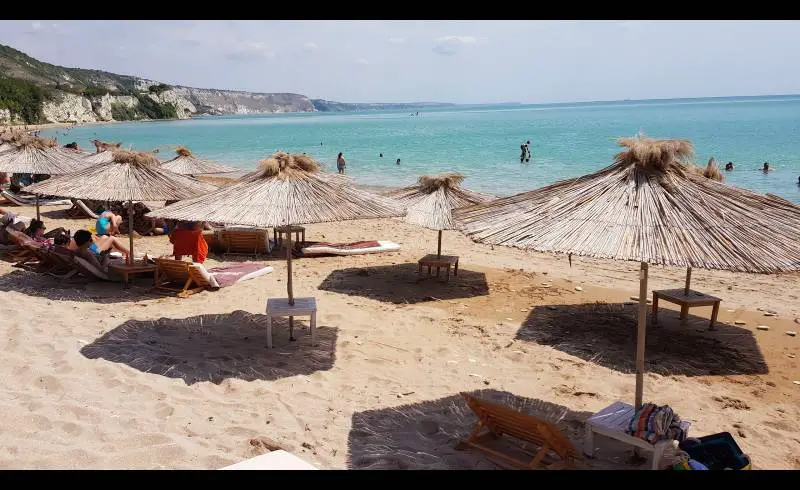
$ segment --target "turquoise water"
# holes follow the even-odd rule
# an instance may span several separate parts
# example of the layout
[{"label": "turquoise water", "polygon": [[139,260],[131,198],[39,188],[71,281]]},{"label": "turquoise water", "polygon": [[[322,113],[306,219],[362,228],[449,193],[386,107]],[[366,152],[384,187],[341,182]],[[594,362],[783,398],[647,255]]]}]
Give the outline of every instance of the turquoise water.
[{"label": "turquoise water", "polygon": [[[737,168],[726,175],[728,183],[800,202],[800,96],[763,97],[561,104],[530,106],[491,106],[422,111],[415,117],[405,111],[334,114],[324,113],[196,118],[196,120],[98,125],[43,131],[44,136],[57,136],[62,144],[75,141],[83,148],[91,147],[89,140],[96,137],[105,141],[120,141],[142,151],[161,147],[159,157],[166,159],[177,144],[187,146],[198,155],[250,170],[260,159],[277,150],[310,153],[334,172],[337,152],[344,152],[350,176],[365,184],[395,186],[413,183],[418,175],[455,170],[467,175],[466,188],[502,195],[529,190],[563,179],[595,171],[609,165],[618,149],[614,138],[634,135],[642,130],[651,137],[687,138],[695,144],[698,163],[704,165],[714,155],[721,166],[732,160]],[[530,164],[519,164],[519,146],[525,139],[532,142],[533,158]],[[765,160],[776,170],[766,175],[758,170]]]}]

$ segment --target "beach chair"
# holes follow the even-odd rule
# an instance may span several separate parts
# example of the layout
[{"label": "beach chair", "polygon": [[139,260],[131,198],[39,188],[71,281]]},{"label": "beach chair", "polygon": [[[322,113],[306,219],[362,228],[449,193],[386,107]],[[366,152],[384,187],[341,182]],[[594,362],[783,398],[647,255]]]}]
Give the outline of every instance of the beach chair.
[{"label": "beach chair", "polygon": [[28,262],[35,258],[35,256],[30,248],[27,247],[28,244],[35,243],[27,235],[19,231],[11,229],[6,229],[7,236],[14,248],[7,252],[15,263],[14,266],[22,266]]},{"label": "beach chair", "polygon": [[57,266],[52,270],[45,273],[48,275],[62,279],[66,279],[71,277],[79,272],[75,266],[74,255],[74,251],[62,246],[57,245],[50,252],[50,256]]},{"label": "beach chair", "polygon": [[304,246],[301,250],[304,256],[331,255],[345,256],[398,251],[402,247],[394,242],[381,240],[376,241],[365,241],[343,244],[338,244],[323,242],[314,243]]},{"label": "beach chair", "polygon": [[[207,289],[214,290],[232,285],[272,272],[272,267],[250,262],[225,264],[215,268],[207,269],[201,264],[182,261],[162,257],[155,259],[157,266],[154,291],[161,292],[177,293],[178,297],[184,298],[196,293]],[[177,288],[176,285],[182,285],[182,288]]]},{"label": "beach chair", "polygon": [[99,216],[95,213],[81,200],[73,199],[72,202],[73,206],[72,210],[74,210],[84,217],[97,220]]},{"label": "beach chair", "polygon": [[9,190],[4,190],[0,192],[0,193],[6,200],[14,205],[19,206],[30,206],[35,205],[35,200],[29,200],[22,196],[16,194]]},{"label": "beach chair", "polygon": [[222,240],[226,251],[224,255],[251,255],[256,258],[259,254],[268,254],[270,251],[268,244],[268,236],[266,230],[235,230],[227,229],[222,232]]},{"label": "beach chair", "polygon": [[[557,427],[536,417],[522,413],[504,406],[486,401],[465,393],[461,393],[470,409],[474,412],[478,419],[477,425],[469,436],[458,443],[455,449],[473,448],[485,453],[488,457],[505,466],[521,469],[535,469],[541,465],[548,469],[556,469],[572,467],[580,456],[579,452]],[[523,448],[522,451],[533,459],[523,459],[487,446],[484,442],[490,439],[498,439],[504,434],[538,446],[539,450],[534,454]]]},{"label": "beach chair", "polygon": [[[212,283],[204,278],[194,270],[192,268],[193,263],[189,262],[166,258],[156,258],[155,260],[157,267],[155,274],[155,280],[154,291],[161,292],[177,293],[177,297],[184,298],[201,291],[213,288]],[[183,284],[182,288],[176,288],[175,284]]]}]

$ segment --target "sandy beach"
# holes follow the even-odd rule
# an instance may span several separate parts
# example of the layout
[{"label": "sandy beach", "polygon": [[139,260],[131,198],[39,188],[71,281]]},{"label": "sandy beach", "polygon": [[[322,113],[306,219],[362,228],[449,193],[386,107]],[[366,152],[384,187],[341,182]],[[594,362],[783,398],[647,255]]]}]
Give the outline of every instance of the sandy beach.
[{"label": "sandy beach", "polygon": [[[418,281],[415,260],[436,249],[436,233],[393,219],[307,225],[306,239],[337,242],[377,239],[391,240],[403,245],[399,253],[344,257],[299,258],[294,264],[294,289],[297,296],[316,296],[319,307],[317,346],[311,346],[304,318],[295,343],[288,340],[288,324],[278,321],[272,350],[266,349],[265,299],[286,294],[286,264],[281,256],[259,259],[275,267],[273,273],[227,288],[182,299],[148,294],[151,281],[143,277],[128,291],[118,283],[60,280],[0,263],[2,413],[0,468],[216,469],[262,453],[266,446],[279,446],[323,468],[497,468],[481,454],[453,449],[457,440],[471,432],[474,421],[458,392],[476,392],[553,421],[581,449],[584,421],[590,414],[615,401],[634,402],[635,308],[630,298],[638,293],[638,264],[559,257],[475,244],[456,231],[444,232],[444,252],[460,254],[461,270],[448,284],[429,278]],[[692,288],[723,298],[717,331],[706,330],[711,307],[692,309],[688,325],[679,326],[677,306],[664,304],[658,327],[648,328],[645,401],[671,405],[682,418],[692,421],[691,437],[730,431],[757,469],[800,469],[800,400],[799,339],[785,333],[800,330],[800,274],[768,276],[694,270]],[[586,468],[647,469],[630,463],[623,448],[607,443]],[[650,289],[683,287],[685,270],[651,267]],[[66,219],[61,206],[42,208],[47,227],[88,228],[91,221]],[[166,237],[137,238],[135,250],[157,256],[171,251]],[[14,208],[20,215],[35,216],[34,208]],[[223,259],[212,255],[210,266]]]}]

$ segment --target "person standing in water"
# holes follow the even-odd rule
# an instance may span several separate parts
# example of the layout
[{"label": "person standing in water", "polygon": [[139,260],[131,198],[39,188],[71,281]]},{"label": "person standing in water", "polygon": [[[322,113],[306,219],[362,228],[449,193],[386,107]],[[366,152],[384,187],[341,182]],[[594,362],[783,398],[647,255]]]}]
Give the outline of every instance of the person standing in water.
[{"label": "person standing in water", "polygon": [[527,150],[524,144],[521,144],[520,147],[521,151],[520,158],[520,163],[523,163],[527,154]]},{"label": "person standing in water", "polygon": [[530,146],[530,142],[531,141],[527,140],[525,145],[526,155],[526,162],[530,162],[531,156]]},{"label": "person standing in water", "polygon": [[337,169],[339,174],[345,174],[346,165],[346,161],[343,157],[343,153],[341,151],[338,155],[337,160]]}]

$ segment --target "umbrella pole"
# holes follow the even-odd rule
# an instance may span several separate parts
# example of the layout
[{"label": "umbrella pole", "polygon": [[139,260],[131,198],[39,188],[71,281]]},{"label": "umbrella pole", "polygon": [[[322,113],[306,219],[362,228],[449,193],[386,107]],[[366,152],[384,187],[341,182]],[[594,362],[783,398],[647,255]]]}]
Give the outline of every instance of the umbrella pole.
[{"label": "umbrella pole", "polygon": [[40,214],[39,199],[39,195],[37,194],[35,195],[36,211],[36,219],[39,220],[40,220]]},{"label": "umbrella pole", "polygon": [[437,259],[439,259],[441,258],[441,254],[442,234],[442,230],[439,230],[438,233],[438,244],[437,255]]},{"label": "umbrella pole", "polygon": [[690,287],[691,275],[692,269],[691,267],[687,267],[687,273],[686,277],[684,295],[687,296],[689,295]]},{"label": "umbrella pole", "polygon": [[[290,230],[287,234],[287,244],[286,248],[287,254],[287,289],[289,305],[294,305],[294,301],[292,283],[292,234]],[[289,315],[289,319],[290,341],[294,341],[293,332],[293,316]]]},{"label": "umbrella pole", "polygon": [[134,220],[133,213],[133,206],[132,201],[129,201],[128,206],[128,215],[129,221],[128,225],[129,231],[129,254],[127,262],[128,265],[132,265],[134,260],[133,249],[133,237],[134,229],[133,224]]},{"label": "umbrella pole", "polygon": [[648,264],[642,261],[640,272],[639,312],[638,319],[637,340],[636,363],[636,382],[635,409],[638,410],[642,407],[643,398],[644,355],[645,351],[646,326],[647,320],[647,296]]}]

